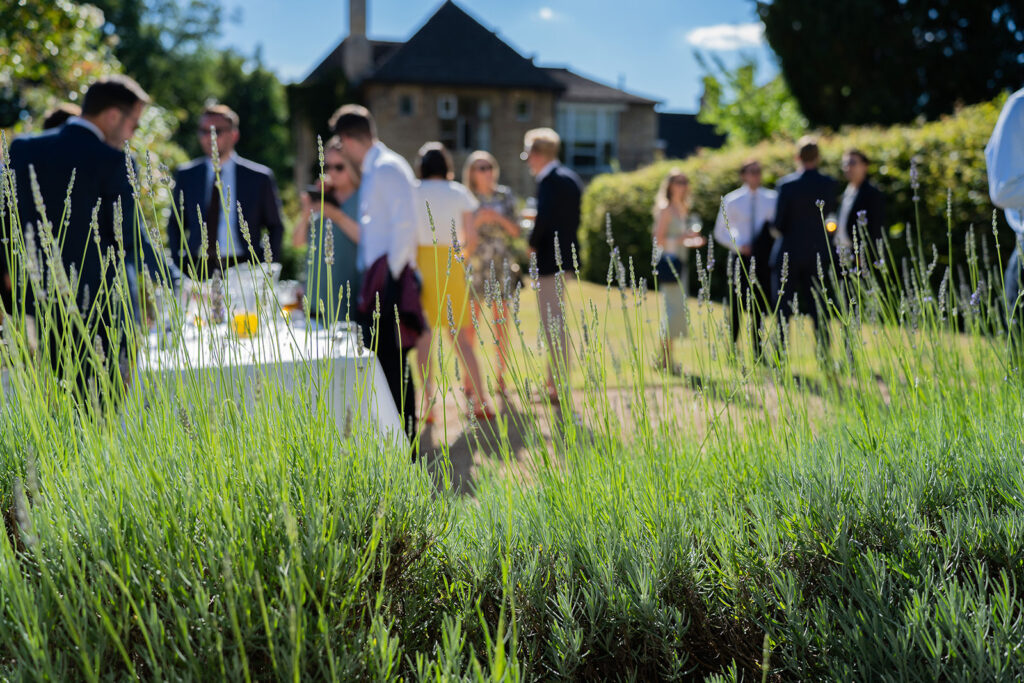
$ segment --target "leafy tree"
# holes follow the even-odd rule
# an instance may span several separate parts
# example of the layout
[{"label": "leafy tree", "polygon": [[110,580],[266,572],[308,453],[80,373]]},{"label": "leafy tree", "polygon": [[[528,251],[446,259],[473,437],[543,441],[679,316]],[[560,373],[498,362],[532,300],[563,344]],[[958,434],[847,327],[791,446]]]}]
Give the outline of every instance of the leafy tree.
[{"label": "leafy tree", "polygon": [[263,65],[261,52],[258,49],[252,60],[231,51],[222,52],[214,72],[218,83],[219,99],[233,108],[239,114],[241,135],[237,148],[238,153],[244,157],[251,158],[267,165],[273,170],[279,181],[289,179],[293,156],[288,126],[288,112],[285,89],[276,76]]},{"label": "leafy tree", "polygon": [[757,11],[764,24],[767,41],[778,56],[782,73],[811,125],[837,127],[843,124],[887,124],[909,121],[921,115],[930,119],[952,111],[959,102],[967,104],[989,100],[1005,88],[1018,89],[1024,79],[1024,3],[1014,0],[861,0],[857,2],[835,3],[816,0],[756,0]]},{"label": "leafy tree", "polygon": [[753,57],[745,57],[737,68],[730,70],[718,56],[713,57],[710,65],[699,53],[696,58],[707,73],[703,78],[704,94],[698,121],[716,126],[717,132],[728,135],[729,144],[749,145],[778,136],[794,138],[806,131],[808,123],[782,77],[778,76],[762,86],[756,85],[757,63]]},{"label": "leafy tree", "polygon": [[0,128],[30,129],[33,117],[58,102],[79,100],[87,84],[99,76],[120,71],[121,67],[111,50],[111,41],[102,34],[103,15],[93,7],[64,1],[27,0],[0,4]]}]

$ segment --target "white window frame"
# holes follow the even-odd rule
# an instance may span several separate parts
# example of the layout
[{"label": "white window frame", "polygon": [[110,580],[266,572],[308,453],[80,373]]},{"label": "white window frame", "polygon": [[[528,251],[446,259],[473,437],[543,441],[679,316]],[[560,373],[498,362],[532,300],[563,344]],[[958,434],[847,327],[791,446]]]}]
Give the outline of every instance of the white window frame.
[{"label": "white window frame", "polygon": [[556,120],[564,151],[565,163],[578,172],[588,174],[611,171],[611,165],[600,159],[594,166],[575,166],[573,162],[578,141],[575,133],[577,113],[595,113],[597,121],[597,134],[595,140],[586,140],[587,144],[595,144],[595,153],[599,158],[606,145],[611,144],[611,158],[617,158],[619,150],[618,128],[621,113],[626,110],[626,106],[588,103],[558,103],[556,110]]},{"label": "white window frame", "polygon": [[456,95],[450,94],[438,96],[437,103],[437,113],[439,118],[445,120],[455,119],[458,114],[458,99]]}]

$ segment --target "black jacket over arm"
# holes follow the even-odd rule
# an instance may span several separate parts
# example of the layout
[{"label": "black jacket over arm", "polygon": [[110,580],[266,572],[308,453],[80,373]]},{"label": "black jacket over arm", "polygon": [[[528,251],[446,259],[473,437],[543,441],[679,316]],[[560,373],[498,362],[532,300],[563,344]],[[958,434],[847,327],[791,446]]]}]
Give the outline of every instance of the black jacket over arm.
[{"label": "black jacket over arm", "polygon": [[[237,211],[237,203],[241,204],[242,215],[249,227],[254,254],[247,254],[253,260],[262,261],[261,235],[265,231],[269,238],[273,261],[280,261],[284,228],[280,199],[272,171],[268,168],[235,155],[235,181],[230,211]],[[170,251],[175,263],[183,268],[194,263],[198,267],[205,250],[201,240],[199,214],[205,215],[209,200],[208,169],[205,158],[199,158],[178,168],[175,174],[174,202],[177,210],[182,210],[181,221],[172,213],[168,227]],[[217,226],[208,226],[209,239],[215,242],[217,238]],[[239,230],[240,222],[235,219],[233,229]],[[248,251],[249,245],[240,237],[241,242]]]},{"label": "black jacket over arm", "polygon": [[825,201],[824,216],[837,211],[837,187],[834,179],[813,169],[785,176],[777,185],[778,195],[775,225],[781,236],[776,242],[772,252],[772,268],[781,268],[784,253],[789,253],[790,262],[801,267],[810,267],[815,265],[817,255],[821,254],[824,264],[828,263],[830,244],[822,219],[822,211],[816,206],[819,200]]},{"label": "black jacket over arm", "polygon": [[[136,206],[128,176],[125,153],[108,146],[92,131],[80,125],[68,124],[52,132],[15,140],[10,147],[11,167],[16,176],[18,210],[22,230],[26,232],[31,225],[39,246],[40,220],[31,189],[30,167],[34,168],[43,201],[45,213],[57,237],[62,233],[60,251],[65,270],[74,265],[79,275],[79,284],[74,296],[80,307],[93,305],[101,289],[109,292],[116,274],[113,268],[102,269],[102,255],[112,248],[116,256],[119,249],[115,235],[115,204],[121,203],[123,241],[131,295],[135,298],[135,273],[139,267],[145,267],[157,283],[173,284],[181,275],[164,257],[163,250],[152,243],[136,216]],[[70,215],[61,222],[73,170],[75,177],[70,196]],[[98,247],[91,226],[93,209],[98,206]],[[28,313],[34,312],[31,294],[27,303]],[[132,301],[133,307],[138,310],[138,301]]]},{"label": "black jacket over arm", "polygon": [[882,237],[885,224],[885,198],[882,192],[868,180],[865,180],[858,189],[846,226],[847,233],[852,239],[857,222],[857,214],[864,210],[867,221],[867,231],[872,244],[869,249],[874,249],[874,243]]},{"label": "black jacket over arm", "polygon": [[567,272],[574,271],[572,251],[574,245],[578,248],[577,235],[580,222],[580,208],[583,186],[582,182],[577,174],[560,163],[539,182],[537,192],[537,214],[534,227],[529,238],[529,244],[536,252],[539,275],[552,275],[558,272],[559,268],[555,252],[555,237],[557,234],[560,251],[561,269]]}]

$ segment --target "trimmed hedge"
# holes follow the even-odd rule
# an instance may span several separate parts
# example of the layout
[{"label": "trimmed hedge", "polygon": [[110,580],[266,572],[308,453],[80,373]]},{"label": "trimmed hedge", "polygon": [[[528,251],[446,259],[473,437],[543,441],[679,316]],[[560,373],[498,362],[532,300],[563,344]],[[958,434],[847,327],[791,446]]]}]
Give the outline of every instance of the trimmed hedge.
[{"label": "trimmed hedge", "polygon": [[[921,229],[924,245],[935,244],[940,249],[938,276],[948,261],[946,208],[947,190],[951,190],[954,261],[962,254],[965,237],[970,226],[992,246],[990,229],[994,207],[988,197],[984,150],[1005,98],[1001,97],[992,102],[971,106],[939,121],[917,125],[886,128],[851,128],[821,138],[822,171],[840,180],[840,189],[846,186],[840,167],[843,150],[855,146],[870,156],[872,181],[885,193],[891,247],[897,260],[908,253],[905,227],[914,225],[915,211],[909,177],[912,156],[918,158]],[[770,141],[751,147],[734,147],[702,153],[689,159],[659,162],[634,172],[597,176],[585,191],[580,236],[583,278],[603,284],[608,274],[610,250],[607,238],[606,217],[610,217],[611,233],[625,263],[632,258],[637,277],[651,277],[652,207],[657,188],[672,167],[679,167],[690,177],[694,208],[710,238],[722,196],[739,186],[738,169],[746,158],[757,158],[763,166],[765,187],[774,187],[777,179],[794,170],[794,143],[787,141]],[[1001,211],[997,212],[1002,259],[1008,259],[1013,236]],[[725,268],[714,268],[712,297],[724,295]],[[720,262],[727,252],[716,244],[715,253]],[[695,280],[695,267],[690,266],[691,281]],[[916,239],[915,229],[909,234]]]}]

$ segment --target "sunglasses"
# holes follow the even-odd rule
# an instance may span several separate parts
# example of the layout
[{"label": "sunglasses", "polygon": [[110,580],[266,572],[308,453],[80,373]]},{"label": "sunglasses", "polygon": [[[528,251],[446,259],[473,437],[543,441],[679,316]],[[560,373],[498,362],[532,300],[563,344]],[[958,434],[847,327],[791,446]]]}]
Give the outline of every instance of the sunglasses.
[{"label": "sunglasses", "polygon": [[686,179],[678,178],[672,181],[671,184],[676,185],[688,186],[690,182]]},{"label": "sunglasses", "polygon": [[346,169],[346,165],[342,163],[337,164],[326,164],[324,168],[328,171],[342,172]]},{"label": "sunglasses", "polygon": [[[234,129],[228,128],[216,128],[215,131],[217,136],[221,136],[226,135]],[[205,137],[210,135],[211,131],[209,128],[198,128],[198,134]]]},{"label": "sunglasses", "polygon": [[488,172],[493,170],[493,166],[489,164],[483,164],[479,165],[474,165],[473,170],[480,172]]}]

